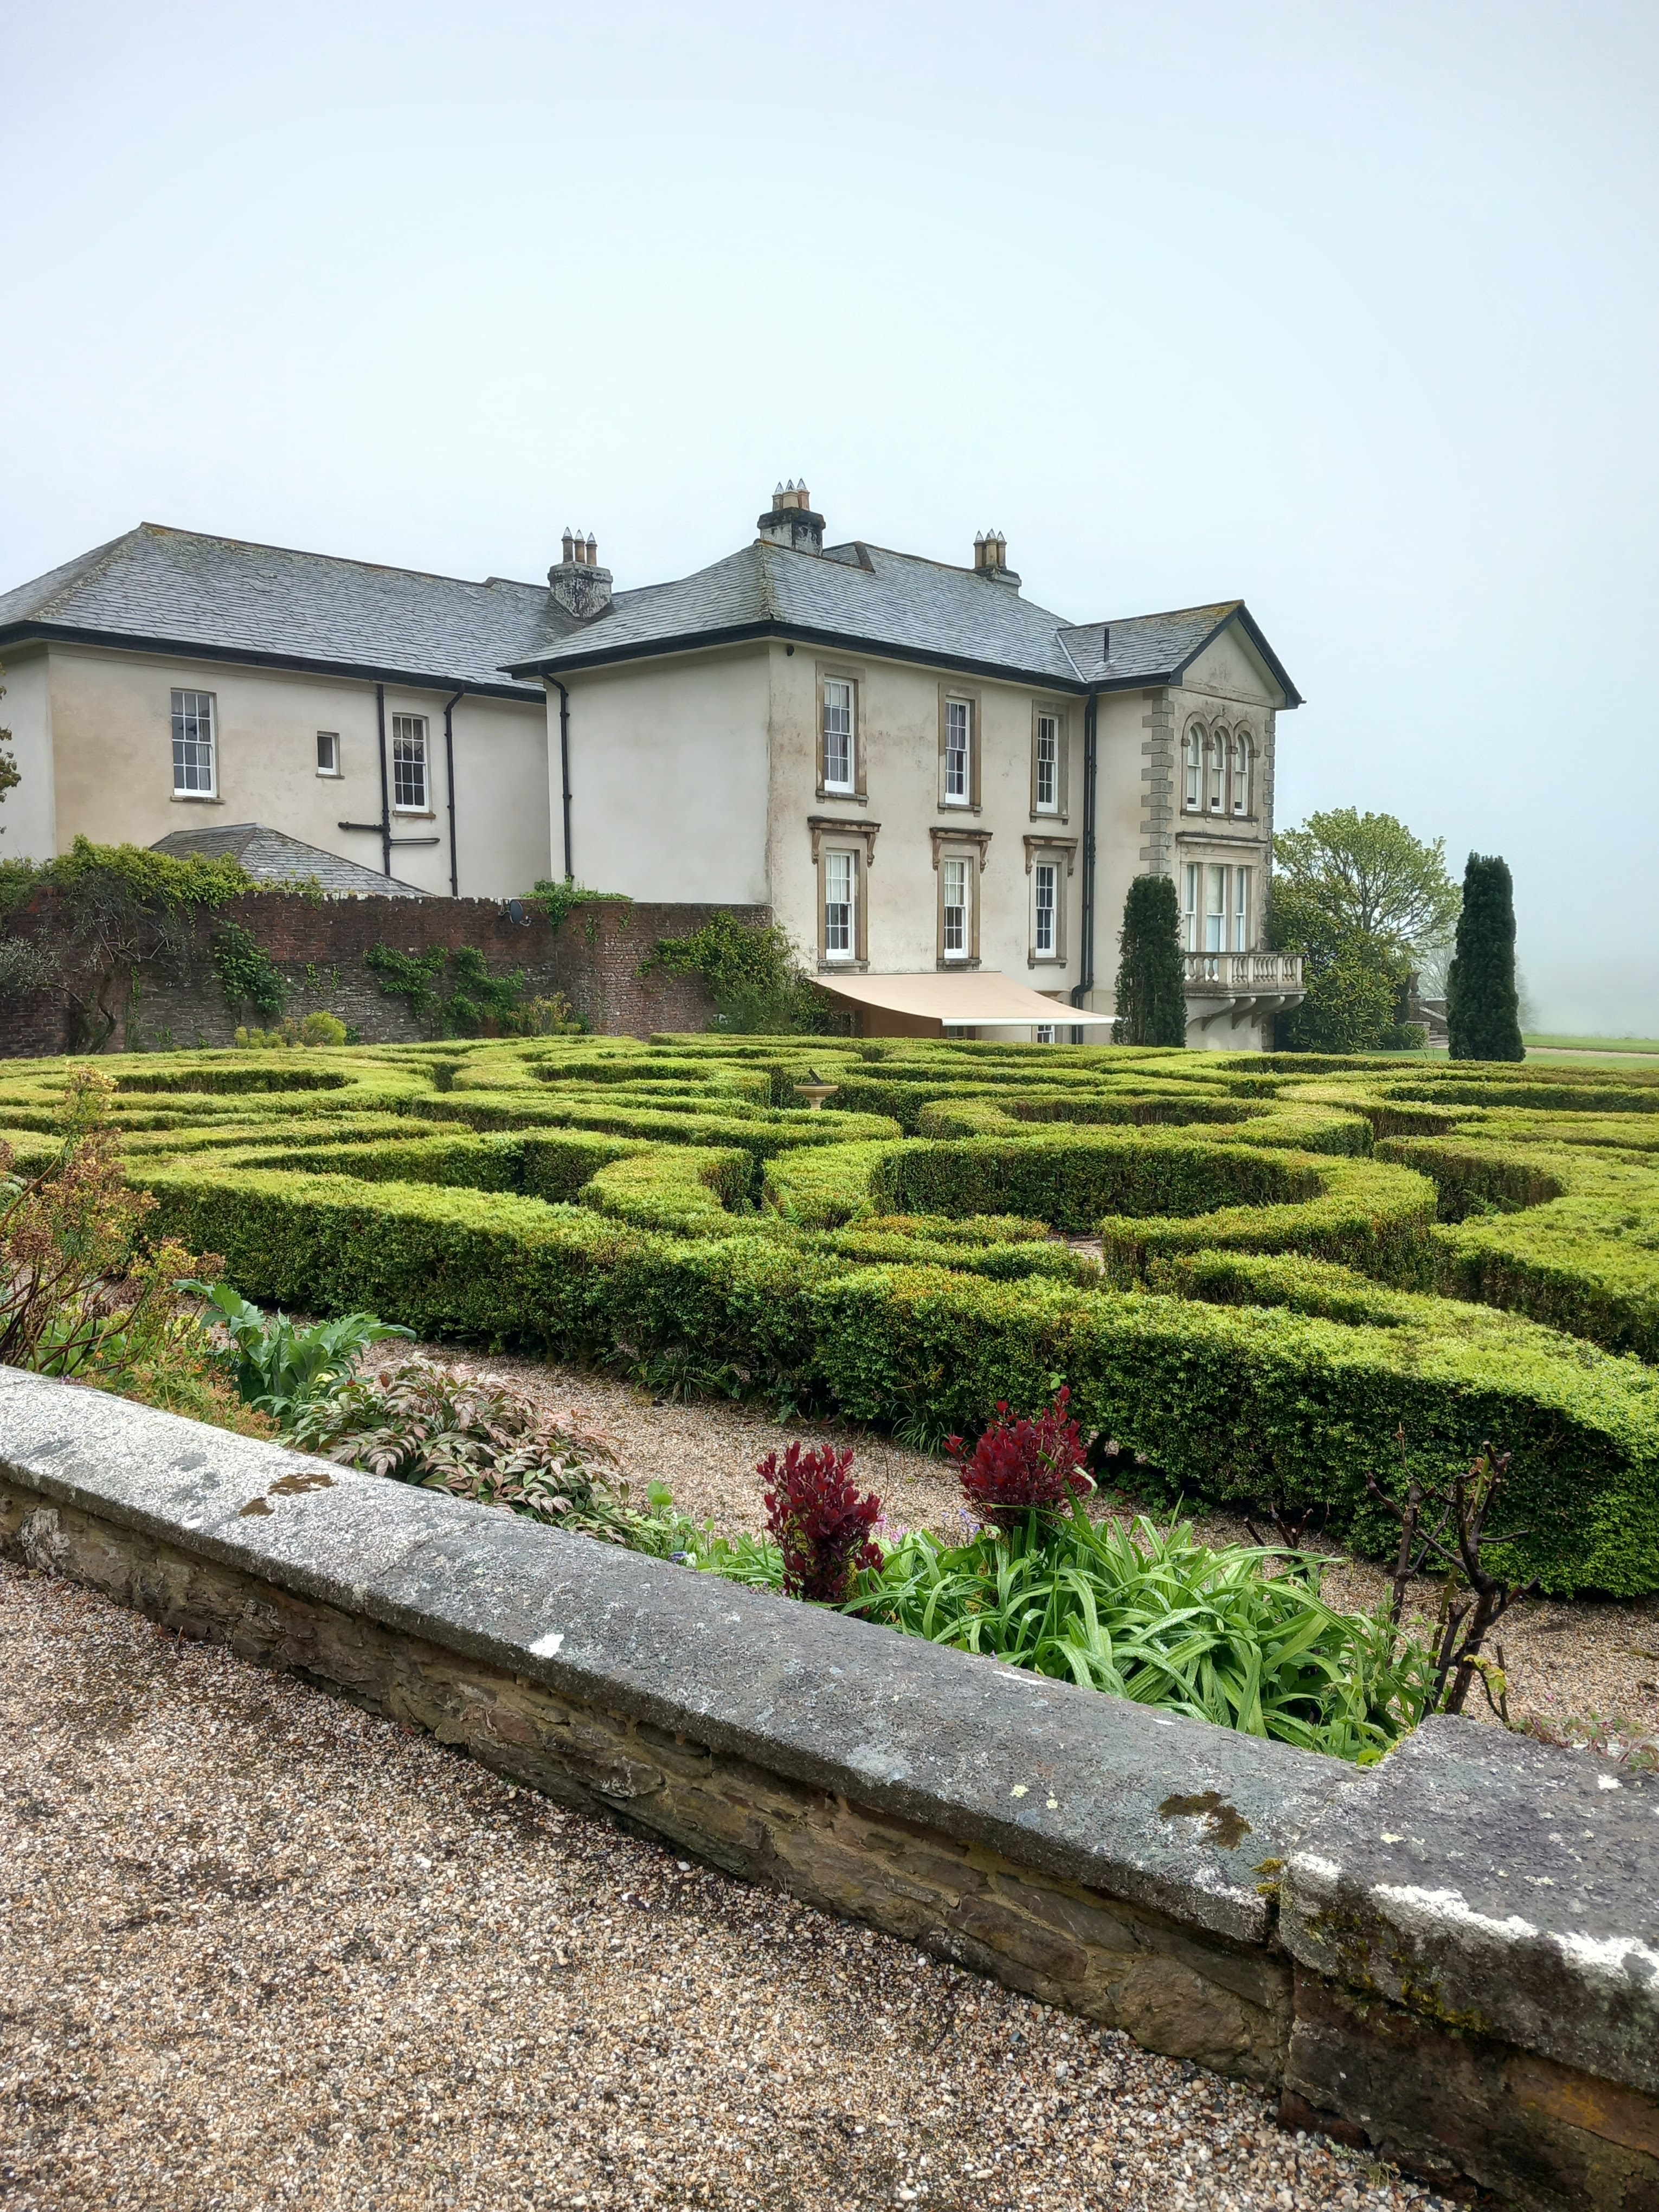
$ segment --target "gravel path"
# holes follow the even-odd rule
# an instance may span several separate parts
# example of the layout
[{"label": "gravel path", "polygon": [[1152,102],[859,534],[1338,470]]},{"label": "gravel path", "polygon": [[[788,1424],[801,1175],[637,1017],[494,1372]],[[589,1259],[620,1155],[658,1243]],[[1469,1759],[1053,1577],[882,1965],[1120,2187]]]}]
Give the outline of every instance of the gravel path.
[{"label": "gravel path", "polygon": [[[718,1401],[661,1404],[625,1382],[567,1365],[503,1355],[485,1358],[452,1346],[423,1346],[424,1356],[501,1376],[550,1405],[580,1407],[613,1441],[636,1497],[654,1480],[665,1480],[683,1510],[727,1534],[763,1525],[762,1485],[754,1474],[756,1460],[798,1435],[853,1444],[859,1485],[881,1496],[890,1528],[924,1527],[954,1534],[963,1528],[957,1485],[946,1462],[859,1428],[803,1423],[781,1428],[761,1410]],[[1536,1718],[1558,1729],[1599,1720],[1625,1741],[1659,1742],[1659,1598],[1623,1604],[1588,1601],[1525,1601],[1514,1607],[1498,1633],[1508,1664],[1512,1719]],[[1373,1564],[1345,1558],[1328,1573],[1325,1588],[1329,1601],[1343,1609],[1370,1610],[1388,1595],[1388,1579]],[[1217,1545],[1251,1540],[1242,1520],[1217,1514],[1198,1520],[1201,1536]],[[1435,1594],[1425,1591],[1424,1612],[1431,1612]]]},{"label": "gravel path", "polygon": [[214,1649],[179,1641],[88,1591],[0,1564],[0,2203],[9,2212],[256,2212],[289,2205],[373,2212],[662,2208],[847,2212],[856,2207],[1235,2209],[1438,2206],[1442,2200],[1357,2154],[1279,2133],[1262,2095],[1013,1996],[912,1950],[553,1808],[422,1737]]}]

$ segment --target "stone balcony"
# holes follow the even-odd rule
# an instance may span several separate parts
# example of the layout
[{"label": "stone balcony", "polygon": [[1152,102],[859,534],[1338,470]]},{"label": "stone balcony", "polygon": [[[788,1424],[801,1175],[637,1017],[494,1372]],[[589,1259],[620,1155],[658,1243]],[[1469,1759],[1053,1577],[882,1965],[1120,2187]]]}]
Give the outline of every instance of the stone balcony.
[{"label": "stone balcony", "polygon": [[1188,1019],[1204,1031],[1222,1020],[1234,1029],[1258,1024],[1299,1001],[1304,994],[1302,955],[1259,950],[1247,952],[1190,951],[1183,954]]}]

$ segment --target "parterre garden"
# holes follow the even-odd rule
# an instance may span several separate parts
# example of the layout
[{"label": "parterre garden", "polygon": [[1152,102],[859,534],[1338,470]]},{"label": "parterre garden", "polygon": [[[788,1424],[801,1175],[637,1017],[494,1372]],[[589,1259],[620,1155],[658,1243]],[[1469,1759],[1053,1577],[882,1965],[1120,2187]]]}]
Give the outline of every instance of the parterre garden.
[{"label": "parterre garden", "polygon": [[[1366,1480],[1397,1495],[1407,1468],[1446,1480],[1487,1439],[1511,1454],[1510,1569],[1553,1592],[1648,1593],[1659,1582],[1659,1079],[1619,1072],[962,1043],[678,1036],[106,1058],[127,1176],[159,1201],[154,1225],[193,1249],[218,1251],[240,1291],[318,1314],[368,1308],[421,1334],[620,1364],[659,1387],[754,1394],[802,1412],[836,1412],[927,1443],[982,1426],[997,1401],[1035,1413],[1065,1383],[1085,1432],[1112,1439],[1145,1488],[1326,1511],[1328,1531],[1373,1556],[1390,1553],[1399,1532]],[[24,1170],[50,1156],[72,1061],[21,1063],[0,1082],[0,1124]],[[796,1086],[816,1078],[836,1089],[822,1112],[809,1109]]]}]

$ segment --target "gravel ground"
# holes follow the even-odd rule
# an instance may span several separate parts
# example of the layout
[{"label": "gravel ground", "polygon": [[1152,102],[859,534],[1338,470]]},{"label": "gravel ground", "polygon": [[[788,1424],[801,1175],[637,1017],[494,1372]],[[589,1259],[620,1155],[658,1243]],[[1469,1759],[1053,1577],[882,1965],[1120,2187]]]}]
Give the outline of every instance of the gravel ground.
[{"label": "gravel ground", "polygon": [[1278,2132],[1264,2096],[935,1964],[908,1947],[757,1890],[510,1787],[428,1740],[209,1647],[186,1644],[75,1585],[0,1565],[0,2203],[10,2212],[278,2208],[721,2208],[831,2212],[913,2203],[945,2208],[1288,2208],[1439,2206],[1442,2200],[1357,2154]]},{"label": "gravel ground", "polygon": [[[550,1405],[580,1407],[613,1442],[636,1497],[654,1480],[665,1480],[683,1510],[726,1534],[761,1527],[764,1516],[756,1461],[795,1436],[853,1444],[857,1480],[882,1497],[889,1528],[927,1527],[942,1534],[959,1534],[964,1527],[957,1483],[946,1462],[860,1428],[803,1422],[780,1428],[763,1411],[726,1402],[660,1403],[625,1382],[566,1365],[502,1355],[485,1359],[452,1346],[422,1346],[424,1356],[501,1376]],[[1624,1743],[1659,1741],[1659,1599],[1620,1604],[1590,1601],[1522,1601],[1513,1607],[1498,1631],[1510,1686],[1510,1717],[1582,1735],[1584,1723],[1602,1723]],[[1373,1564],[1344,1557],[1328,1572],[1326,1595],[1342,1609],[1370,1609],[1388,1595],[1388,1579]],[[1199,1518],[1200,1534],[1216,1544],[1250,1541],[1243,1521],[1218,1514]],[[1425,1613],[1432,1610],[1433,1595],[1425,1593]],[[1470,1701],[1488,1718],[1483,1698]]]}]

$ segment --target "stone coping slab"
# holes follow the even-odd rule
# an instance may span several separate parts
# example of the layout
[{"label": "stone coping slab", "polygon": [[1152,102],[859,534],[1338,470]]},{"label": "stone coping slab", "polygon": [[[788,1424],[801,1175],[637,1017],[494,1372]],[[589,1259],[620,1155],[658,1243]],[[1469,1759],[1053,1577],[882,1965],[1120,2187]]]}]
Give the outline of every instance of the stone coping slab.
[{"label": "stone coping slab", "polygon": [[534,1523],[508,1512],[339,1468],[88,1389],[0,1368],[0,1465],[46,1498],[85,1510],[549,1687],[945,1834],[1237,1942],[1272,1941],[1275,1874],[1298,1837],[1353,1777],[1340,1761],[1148,1709]]},{"label": "stone coping slab", "polygon": [[1377,1768],[1352,1774],[1325,1805],[1288,1859],[1281,1903],[1280,1936],[1297,1962],[1340,1984],[1395,2002],[1451,2027],[1498,2039],[1652,2094],[1659,2094],[1659,1775],[1641,1775],[1464,1719],[1429,1719]]}]

